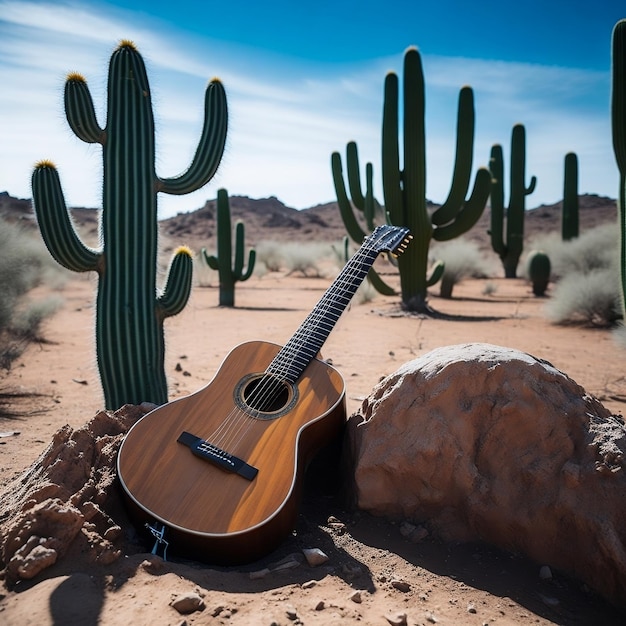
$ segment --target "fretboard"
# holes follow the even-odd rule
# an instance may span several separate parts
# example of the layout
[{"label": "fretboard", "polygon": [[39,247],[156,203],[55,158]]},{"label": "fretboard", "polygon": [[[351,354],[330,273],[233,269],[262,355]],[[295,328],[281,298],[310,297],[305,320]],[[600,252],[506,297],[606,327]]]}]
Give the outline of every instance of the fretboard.
[{"label": "fretboard", "polygon": [[291,338],[273,359],[266,372],[287,381],[295,383],[311,361],[318,353],[341,315],[346,308],[378,256],[378,251],[365,243],[348,262],[314,308]]}]

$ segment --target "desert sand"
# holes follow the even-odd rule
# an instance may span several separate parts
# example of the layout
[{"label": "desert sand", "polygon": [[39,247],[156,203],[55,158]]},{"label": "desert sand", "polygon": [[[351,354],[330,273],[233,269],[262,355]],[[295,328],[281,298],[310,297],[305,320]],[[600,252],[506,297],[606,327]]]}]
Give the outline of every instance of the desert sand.
[{"label": "desert sand", "polygon": [[[165,562],[135,547],[109,566],[93,566],[79,554],[72,554],[31,580],[0,589],[0,622],[7,625],[228,624],[476,624],[619,624],[625,617],[598,596],[559,571],[546,578],[542,564],[483,545],[449,545],[429,536],[416,543],[402,536],[402,520],[377,519],[348,507],[338,496],[306,492],[295,533],[268,557],[246,566],[223,568],[175,559]],[[377,296],[369,302],[353,301],[326,342],[322,353],[346,379],[348,414],[356,410],[378,381],[408,361],[438,346],[477,341],[517,348],[549,361],[576,381],[614,413],[622,414],[626,400],[626,351],[618,346],[609,330],[549,324],[544,315],[545,299],[535,298],[523,279],[469,279],[456,286],[451,301],[431,293],[430,304],[441,316],[426,318],[402,314],[397,297]],[[59,291],[65,304],[44,326],[43,341],[31,345],[3,381],[3,385],[33,394],[16,402],[13,408],[23,416],[0,421],[0,487],[28,468],[64,424],[79,428],[103,408],[94,350],[94,319],[95,277],[73,276]],[[285,343],[329,285],[329,278],[269,273],[237,285],[235,309],[219,308],[217,287],[195,287],[189,303],[181,314],[165,321],[166,367],[171,400],[206,386],[231,348],[253,338]],[[197,594],[203,609],[182,615],[171,603],[184,594]],[[319,548],[329,559],[313,568],[302,557],[302,547]],[[276,564],[294,554],[298,567],[276,568]],[[490,295],[483,295],[486,281],[497,287]],[[271,571],[260,578],[253,574],[267,568]]]}]

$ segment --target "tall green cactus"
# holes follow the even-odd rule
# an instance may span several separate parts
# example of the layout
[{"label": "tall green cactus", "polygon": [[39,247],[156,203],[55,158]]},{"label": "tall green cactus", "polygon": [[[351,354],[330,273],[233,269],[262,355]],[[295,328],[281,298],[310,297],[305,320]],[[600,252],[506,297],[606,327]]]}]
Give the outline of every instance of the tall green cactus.
[{"label": "tall green cactus", "polygon": [[180,176],[160,179],[155,172],[155,133],[149,85],[143,60],[132,41],[123,40],[113,53],[109,64],[107,117],[105,128],[99,126],[85,78],[75,73],[68,75],[65,87],[65,111],[70,127],[79,138],[88,143],[101,143],[103,153],[103,206],[101,221],[102,248],[97,250],[84,245],[76,232],[66,206],[57,170],[49,160],[36,164],[32,179],[34,206],[43,238],[53,257],[64,266],[75,271],[95,271],[99,274],[96,321],[97,361],[107,409],[115,409],[126,403],[137,404],[146,401],[161,404],[167,401],[167,385],[164,370],[163,320],[184,309],[191,290],[192,256],[189,248],[179,248],[173,257],[163,289],[158,293],[156,282],[158,245],[157,193],[186,194],[200,188],[213,177],[223,154],[227,128],[227,108],[224,88],[218,80],[209,82],[205,97],[205,119],[200,141],[190,167]]},{"label": "tall green cactus", "polygon": [[568,241],[579,237],[579,208],[578,185],[578,161],[576,153],[571,152],[566,155],[564,161],[564,190],[562,212],[562,241]]},{"label": "tall green cactus", "polygon": [[529,253],[527,260],[527,273],[532,285],[534,295],[540,297],[544,296],[550,280],[551,270],[551,263],[547,254],[540,250],[536,250]]},{"label": "tall green cactus", "polygon": [[403,308],[421,313],[429,310],[427,303],[427,287],[437,281],[443,272],[443,267],[440,263],[431,277],[427,277],[430,240],[444,241],[457,237],[466,232],[475,224],[484,210],[490,189],[490,173],[485,167],[478,169],[470,198],[465,200],[471,178],[475,116],[472,89],[466,85],[460,90],[458,106],[456,156],[450,192],[442,206],[431,215],[427,209],[426,190],[425,91],[421,57],[416,47],[409,47],[405,53],[403,71],[404,86],[403,101],[403,168],[400,167],[399,125],[399,91],[398,76],[392,71],[385,77],[382,134],[382,175],[385,206],[388,221],[394,225],[408,227],[414,238],[406,253],[398,258]]},{"label": "tall green cactus", "polygon": [[611,104],[612,130],[613,146],[619,172],[619,184],[618,207],[621,241],[620,246],[621,266],[622,312],[626,321],[626,20],[621,20],[615,25],[612,35],[612,81]]},{"label": "tall green cactus", "polygon": [[235,282],[248,280],[253,273],[257,252],[250,248],[247,267],[244,272],[244,246],[245,228],[243,222],[239,221],[236,224],[234,264],[232,260],[232,241],[231,218],[228,195],[226,189],[219,189],[217,195],[217,256],[209,255],[204,247],[201,251],[207,264],[213,269],[219,271],[219,305],[233,307],[235,302]]},{"label": "tall green cactus", "polygon": [[523,251],[525,204],[525,196],[530,194],[534,191],[536,183],[536,177],[532,176],[529,186],[525,187],[525,168],[526,152],[525,129],[522,124],[517,124],[512,128],[511,149],[510,196],[508,209],[506,209],[506,227],[507,239],[505,244],[503,237],[505,213],[504,202],[504,164],[502,147],[498,144],[492,146],[490,161],[490,165],[492,181],[491,192],[491,228],[490,232],[492,248],[500,257],[507,278],[515,278],[520,257]]}]

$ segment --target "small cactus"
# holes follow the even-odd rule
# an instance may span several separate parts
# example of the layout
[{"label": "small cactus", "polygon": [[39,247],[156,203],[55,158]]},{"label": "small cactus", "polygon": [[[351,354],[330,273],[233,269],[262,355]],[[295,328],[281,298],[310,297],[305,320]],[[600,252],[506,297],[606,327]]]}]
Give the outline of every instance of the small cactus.
[{"label": "small cactus", "polygon": [[[522,124],[517,124],[512,128],[511,149],[510,188],[509,207],[505,210],[504,204],[504,164],[502,147],[498,144],[492,146],[490,162],[490,167],[492,180],[491,191],[491,228],[490,232],[492,248],[500,257],[507,278],[515,278],[517,274],[517,268],[523,249],[525,205],[525,196],[533,193],[536,183],[536,177],[532,176],[529,185],[525,186],[525,166],[526,154],[525,129]],[[504,224],[506,216],[506,243],[504,239]]]},{"label": "small cactus", "polygon": [[236,222],[235,247],[235,257],[233,263],[232,256],[232,241],[231,218],[228,196],[226,189],[219,189],[217,195],[217,256],[209,255],[204,247],[202,251],[203,258],[210,267],[219,272],[219,306],[235,307],[235,283],[249,279],[253,272],[256,258],[256,252],[253,248],[249,251],[248,264],[244,272],[244,247],[245,227],[242,221]]},{"label": "small cactus", "polygon": [[551,263],[547,254],[541,250],[531,251],[527,259],[527,273],[531,282],[534,295],[540,297],[544,296],[550,280],[551,268]]},{"label": "small cactus", "polygon": [[66,206],[57,169],[51,161],[45,160],[37,164],[32,176],[34,206],[42,236],[52,256],[61,264],[74,271],[96,271],[99,276],[96,312],[96,349],[98,366],[107,409],[116,409],[127,403],[138,404],[147,401],[158,405],[167,402],[167,387],[164,366],[163,320],[183,310],[190,294],[192,278],[192,253],[187,247],[179,248],[173,257],[163,291],[159,292],[156,286],[158,238],[157,195],[158,191],[176,195],[189,193],[201,187],[213,177],[223,154],[227,128],[226,96],[222,84],[216,79],[208,84],[205,99],[205,120],[199,144],[191,164],[183,174],[172,178],[159,178],[155,172],[155,132],[149,85],[143,60],[132,41],[123,40],[111,56],[107,88],[108,108],[105,128],[98,124],[92,99],[84,77],[75,72],[68,75],[65,86],[65,112],[70,127],[82,141],[102,144],[103,162],[103,201],[101,223],[102,249],[93,249],[84,245],[77,234]]}]

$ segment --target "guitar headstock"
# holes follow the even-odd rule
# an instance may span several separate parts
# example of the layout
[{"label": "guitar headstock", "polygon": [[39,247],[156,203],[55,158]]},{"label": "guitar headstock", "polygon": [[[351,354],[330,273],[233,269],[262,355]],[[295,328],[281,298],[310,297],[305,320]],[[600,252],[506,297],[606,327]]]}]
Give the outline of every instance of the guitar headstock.
[{"label": "guitar headstock", "polygon": [[379,252],[388,252],[396,257],[403,253],[406,249],[413,237],[408,228],[389,225],[382,225],[375,228],[373,232],[365,240],[371,244],[373,248]]}]

